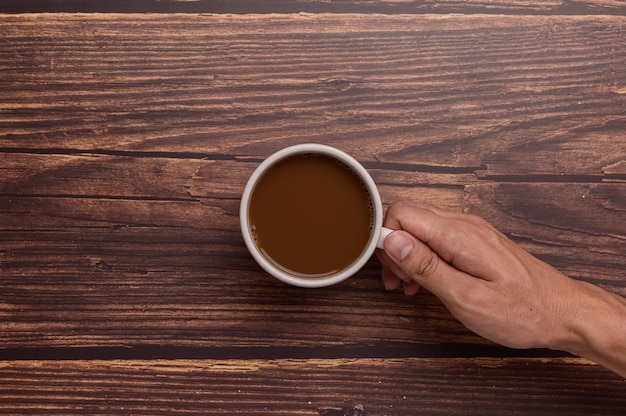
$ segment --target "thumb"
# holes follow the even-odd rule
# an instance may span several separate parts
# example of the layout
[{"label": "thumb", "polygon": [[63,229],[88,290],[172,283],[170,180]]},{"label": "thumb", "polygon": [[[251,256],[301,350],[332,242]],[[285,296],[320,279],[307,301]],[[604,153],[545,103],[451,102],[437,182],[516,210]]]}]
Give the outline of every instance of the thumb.
[{"label": "thumb", "polygon": [[447,263],[427,245],[416,238],[408,232],[401,230],[397,230],[388,235],[384,242],[385,251],[390,259],[409,277],[427,289],[440,298],[448,298],[454,287],[461,284],[461,279],[468,276],[454,268]]}]

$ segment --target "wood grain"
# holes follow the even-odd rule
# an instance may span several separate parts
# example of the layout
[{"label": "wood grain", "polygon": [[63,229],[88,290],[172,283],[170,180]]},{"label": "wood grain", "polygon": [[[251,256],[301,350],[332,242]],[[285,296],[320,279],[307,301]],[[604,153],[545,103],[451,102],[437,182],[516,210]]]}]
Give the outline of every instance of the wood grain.
[{"label": "wood grain", "polygon": [[0,13],[55,11],[119,13],[0,14],[0,335],[0,414],[293,414],[329,416],[511,414],[622,415],[626,406],[623,379],[598,366],[555,350],[509,350],[477,337],[455,320],[435,297],[423,290],[415,298],[383,290],[376,260],[343,284],[316,291],[288,287],[265,275],[246,252],[238,227],[239,198],[248,175],[269,153],[291,144],[314,141],[336,146],[359,158],[377,182],[385,205],[404,198],[483,216],[523,247],[573,277],[594,283],[625,296],[626,126],[626,6],[620,1],[341,1],[29,1],[0,3]]},{"label": "wood grain", "polygon": [[[162,414],[167,413],[206,414],[239,413],[248,415],[263,414],[342,416],[429,414],[434,415],[464,415],[471,414],[500,415],[504,411],[512,415],[535,414],[568,415],[620,415],[626,407],[623,380],[583,360],[559,360],[479,359],[467,360],[445,359],[354,359],[350,360],[175,360],[141,361],[36,361],[0,362],[0,403],[7,412],[20,413],[36,411],[42,414]],[[585,374],[586,384],[580,385],[580,374]]]},{"label": "wood grain", "polygon": [[247,177],[263,157],[285,145],[313,141],[339,146],[361,160],[379,183],[385,204],[405,198],[483,215],[531,251],[572,275],[624,294],[623,172],[619,168],[626,159],[624,71],[626,52],[622,41],[626,21],[621,17],[568,17],[500,18],[485,16],[251,15],[245,16],[85,15],[8,15],[1,19],[0,64],[4,94],[0,102],[2,290],[2,347],[122,346],[126,345],[243,346],[377,344],[382,339],[414,345],[432,342],[486,344],[459,325],[432,296],[425,294],[414,300],[383,292],[374,260],[356,278],[337,287],[313,293],[282,286],[260,271],[246,252],[238,231],[238,200]]},{"label": "wood grain", "polygon": [[131,2],[118,0],[99,0],[86,2],[81,0],[23,0],[19,2],[1,0],[0,10],[6,13],[45,12],[93,12],[140,13],[144,12],[163,13],[296,13],[304,12],[311,13],[390,13],[394,14],[407,13],[471,13],[542,14],[625,14],[626,8],[622,1],[616,0],[590,0],[574,1],[552,0],[497,0],[471,1],[447,0],[429,1],[377,0],[364,2],[357,0],[297,0],[293,1],[265,0],[135,0]]},{"label": "wood grain", "polygon": [[[486,155],[495,163],[498,153],[533,145],[535,154],[549,155],[550,147],[566,154],[560,164],[575,163],[583,153],[591,164],[578,163],[588,174],[623,160],[624,58],[622,17],[546,17],[501,19],[487,16],[327,16],[307,15],[234,17],[222,16],[119,16],[112,20],[98,15],[56,15],[52,18],[22,16],[5,18],[2,54],[3,86],[8,93],[4,99],[2,147],[33,152],[50,150],[136,152],[198,158],[266,156],[270,151],[295,142],[320,141],[341,145],[364,161],[374,160],[428,166],[480,167]],[[550,173],[567,174],[567,165],[538,164]],[[588,153],[586,145],[601,142],[603,147]],[[40,35],[37,39],[23,36],[36,29]]]}]

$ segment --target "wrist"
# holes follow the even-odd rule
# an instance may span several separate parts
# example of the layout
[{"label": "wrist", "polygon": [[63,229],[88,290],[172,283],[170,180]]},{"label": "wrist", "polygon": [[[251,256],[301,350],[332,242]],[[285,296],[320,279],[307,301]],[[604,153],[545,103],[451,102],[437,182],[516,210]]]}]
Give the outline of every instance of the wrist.
[{"label": "wrist", "polygon": [[618,295],[610,293],[590,284],[579,281],[573,281],[577,286],[578,296],[570,297],[570,308],[567,308],[564,334],[556,348],[564,350],[578,356],[589,359],[626,377],[626,300]]}]

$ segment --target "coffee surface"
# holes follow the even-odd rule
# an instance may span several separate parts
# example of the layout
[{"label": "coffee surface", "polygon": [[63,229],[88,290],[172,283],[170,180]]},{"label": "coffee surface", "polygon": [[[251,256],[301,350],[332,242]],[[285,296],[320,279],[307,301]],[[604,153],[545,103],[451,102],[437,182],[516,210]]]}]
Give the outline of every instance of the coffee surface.
[{"label": "coffee surface", "polygon": [[248,208],[250,225],[255,242],[265,257],[272,263],[284,271],[295,276],[315,278],[329,276],[349,267],[365,249],[372,233],[373,209],[370,195],[360,178],[345,164],[325,155],[308,154],[290,157],[274,164],[260,179],[253,190]]}]

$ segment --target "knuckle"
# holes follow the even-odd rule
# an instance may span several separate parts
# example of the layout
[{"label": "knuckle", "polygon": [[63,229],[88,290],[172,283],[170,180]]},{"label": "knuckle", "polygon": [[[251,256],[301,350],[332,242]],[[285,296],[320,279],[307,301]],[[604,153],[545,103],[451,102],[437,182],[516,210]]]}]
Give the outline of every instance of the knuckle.
[{"label": "knuckle", "polygon": [[429,251],[430,252],[422,253],[417,259],[414,264],[413,271],[417,276],[421,276],[422,279],[427,279],[435,275],[436,275],[439,264],[440,259],[434,253]]},{"label": "knuckle", "polygon": [[386,216],[390,218],[395,218],[400,217],[404,214],[401,214],[405,212],[409,209],[410,206],[408,202],[402,201],[397,201],[399,202],[395,202],[388,207]]}]

